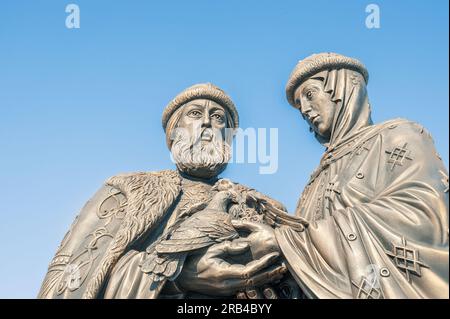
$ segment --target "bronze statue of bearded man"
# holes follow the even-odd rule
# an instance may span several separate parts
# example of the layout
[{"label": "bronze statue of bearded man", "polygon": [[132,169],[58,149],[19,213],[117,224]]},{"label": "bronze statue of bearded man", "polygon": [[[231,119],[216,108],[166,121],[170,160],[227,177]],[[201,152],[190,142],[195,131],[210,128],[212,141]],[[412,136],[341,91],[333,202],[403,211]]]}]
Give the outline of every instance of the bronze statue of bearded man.
[{"label": "bronze statue of bearded man", "polygon": [[[166,141],[177,167],[177,171],[169,171],[122,174],[110,178],[83,208],[60,245],[50,265],[39,294],[39,298],[156,298],[231,297],[254,292],[254,288],[280,280],[287,269],[278,260],[278,252],[270,249],[276,245],[267,241],[257,257],[249,253],[249,245],[244,242],[230,242],[239,235],[230,223],[231,217],[235,219],[264,221],[264,207],[257,203],[264,203],[276,210],[286,211],[281,204],[247,187],[227,181],[219,180],[218,175],[225,169],[230,158],[230,144],[234,131],[238,126],[238,113],[231,99],[219,88],[211,84],[197,84],[183,91],[169,103],[163,114],[162,122],[166,135]],[[229,257],[246,254],[251,258],[248,263],[235,264],[224,262]],[[271,287],[266,290],[271,297],[277,294]]]}]

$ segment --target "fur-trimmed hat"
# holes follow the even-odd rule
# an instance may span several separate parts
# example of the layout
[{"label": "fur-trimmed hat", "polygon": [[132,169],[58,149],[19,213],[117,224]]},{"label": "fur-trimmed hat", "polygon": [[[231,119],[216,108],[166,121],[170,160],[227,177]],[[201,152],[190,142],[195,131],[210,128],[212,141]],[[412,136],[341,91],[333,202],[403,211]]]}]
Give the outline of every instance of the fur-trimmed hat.
[{"label": "fur-trimmed hat", "polygon": [[210,83],[203,83],[199,84],[196,84],[186,89],[176,96],[166,107],[163,113],[162,120],[162,125],[165,131],[170,118],[175,111],[182,106],[187,103],[193,100],[198,99],[205,99],[214,101],[222,106],[230,113],[234,127],[237,128],[239,124],[239,119],[237,111],[234,104],[229,96],[222,90],[216,86]]},{"label": "fur-trimmed hat", "polygon": [[338,54],[329,52],[331,53],[324,53],[314,54],[302,60],[300,60],[292,72],[286,86],[286,96],[290,104],[294,106],[294,92],[305,80],[319,72],[330,69],[341,69],[341,68],[353,70],[361,73],[367,85],[369,79],[368,71],[362,63],[356,59]]}]

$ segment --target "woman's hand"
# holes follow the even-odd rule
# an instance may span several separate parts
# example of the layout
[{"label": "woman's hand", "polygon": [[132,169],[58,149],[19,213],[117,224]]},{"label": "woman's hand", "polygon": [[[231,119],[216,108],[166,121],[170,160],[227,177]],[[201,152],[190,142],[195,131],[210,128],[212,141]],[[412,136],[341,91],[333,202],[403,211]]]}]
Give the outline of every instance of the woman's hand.
[{"label": "woman's hand", "polygon": [[280,249],[277,241],[275,235],[274,230],[269,226],[265,224],[255,222],[232,220],[233,226],[240,232],[248,233],[248,236],[239,238],[233,241],[236,242],[246,242],[250,245],[250,249],[252,253],[253,258],[256,259],[267,254],[274,253],[280,254]]},{"label": "woman's hand", "polygon": [[[185,265],[176,282],[185,290],[207,295],[224,297],[236,295],[237,291],[243,291],[249,288],[264,285],[281,279],[287,270],[284,265],[274,264],[280,255],[276,252],[272,252],[252,261],[245,265],[237,264],[231,264],[223,259],[229,256],[236,256],[244,253],[250,248],[249,243],[236,241],[232,242],[226,241],[209,247],[205,254],[191,256],[186,260]],[[246,227],[242,224],[242,228]]]}]

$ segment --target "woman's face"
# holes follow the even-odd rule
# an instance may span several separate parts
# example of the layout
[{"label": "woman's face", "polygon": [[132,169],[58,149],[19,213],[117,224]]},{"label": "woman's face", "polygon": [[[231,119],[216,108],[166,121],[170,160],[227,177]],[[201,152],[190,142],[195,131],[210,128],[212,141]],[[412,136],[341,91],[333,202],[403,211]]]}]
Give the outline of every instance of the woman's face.
[{"label": "woman's face", "polygon": [[331,94],[324,91],[323,81],[316,79],[308,79],[297,88],[294,94],[295,107],[298,108],[304,118],[316,133],[326,140],[329,140],[331,136],[333,122],[336,110],[336,103],[331,100]]}]

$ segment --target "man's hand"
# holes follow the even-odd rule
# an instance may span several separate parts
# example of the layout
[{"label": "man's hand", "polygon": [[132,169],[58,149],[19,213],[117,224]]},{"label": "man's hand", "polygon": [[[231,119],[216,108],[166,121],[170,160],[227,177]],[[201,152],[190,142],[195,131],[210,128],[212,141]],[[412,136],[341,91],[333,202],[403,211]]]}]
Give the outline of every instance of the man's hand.
[{"label": "man's hand", "polygon": [[282,278],[287,269],[284,265],[274,264],[280,253],[274,252],[265,255],[258,259],[252,261],[245,265],[237,264],[231,264],[224,260],[225,257],[242,254],[249,249],[249,244],[245,242],[231,242],[227,241],[222,243],[211,246],[204,255],[194,255],[189,257],[180,275],[176,282],[185,290],[207,295],[224,297],[236,295],[237,291],[243,291],[249,288],[259,286],[279,280]]}]

